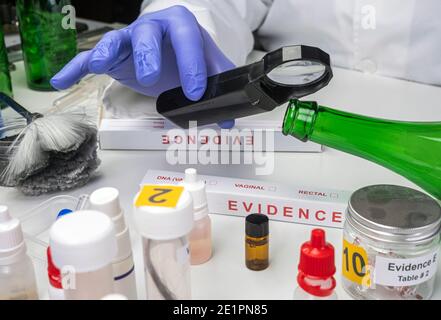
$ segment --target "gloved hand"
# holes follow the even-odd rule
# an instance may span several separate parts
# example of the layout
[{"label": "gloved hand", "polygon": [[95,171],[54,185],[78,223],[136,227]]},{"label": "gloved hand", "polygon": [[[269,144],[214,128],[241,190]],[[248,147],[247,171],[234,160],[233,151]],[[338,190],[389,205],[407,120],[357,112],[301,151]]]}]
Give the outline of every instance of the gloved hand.
[{"label": "gloved hand", "polygon": [[[107,33],[94,49],[79,54],[51,79],[52,86],[57,89],[67,89],[89,73],[102,74],[107,74],[124,85],[144,95],[156,97],[163,92],[174,87],[182,86],[187,98],[195,101],[200,99],[206,90],[207,77],[234,68],[233,64],[219,49],[206,31],[200,26],[192,13],[183,6],[174,6],[167,9],[143,15],[130,25],[123,29]],[[218,124],[223,128],[231,128],[234,124],[234,119]]]}]

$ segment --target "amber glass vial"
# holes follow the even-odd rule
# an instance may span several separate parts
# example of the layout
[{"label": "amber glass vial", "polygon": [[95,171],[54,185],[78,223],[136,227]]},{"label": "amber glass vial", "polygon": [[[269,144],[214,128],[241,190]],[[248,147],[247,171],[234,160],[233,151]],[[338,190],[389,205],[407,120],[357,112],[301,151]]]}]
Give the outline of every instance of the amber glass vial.
[{"label": "amber glass vial", "polygon": [[246,223],[245,230],[246,234],[245,241],[245,255],[247,268],[256,271],[265,270],[269,265],[269,226],[268,217],[262,214],[252,214],[246,217]]}]

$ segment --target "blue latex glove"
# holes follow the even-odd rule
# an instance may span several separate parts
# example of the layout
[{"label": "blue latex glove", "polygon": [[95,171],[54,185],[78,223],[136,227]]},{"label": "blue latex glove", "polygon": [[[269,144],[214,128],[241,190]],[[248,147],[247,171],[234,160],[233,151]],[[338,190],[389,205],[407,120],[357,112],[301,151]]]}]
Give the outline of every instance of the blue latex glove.
[{"label": "blue latex glove", "polygon": [[[198,101],[206,91],[207,77],[234,68],[233,64],[219,49],[206,31],[200,26],[192,13],[183,6],[174,6],[167,9],[143,15],[126,28],[120,30],[107,33],[94,49],[79,54],[51,79],[52,86],[57,89],[67,89],[89,73],[100,74],[107,74],[124,85],[144,95],[156,97],[163,92],[174,87],[182,86],[185,94],[189,100]],[[222,128],[230,128],[234,126],[234,120],[219,123]]]}]

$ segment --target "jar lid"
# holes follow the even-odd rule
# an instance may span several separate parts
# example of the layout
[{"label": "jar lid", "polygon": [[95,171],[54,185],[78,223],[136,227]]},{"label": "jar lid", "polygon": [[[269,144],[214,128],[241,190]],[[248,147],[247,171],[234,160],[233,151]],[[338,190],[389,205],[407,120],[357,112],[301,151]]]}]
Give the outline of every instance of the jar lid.
[{"label": "jar lid", "polygon": [[256,238],[260,238],[268,236],[269,232],[269,220],[267,216],[262,214],[251,214],[246,217],[246,235]]},{"label": "jar lid", "polygon": [[[190,193],[184,190],[180,196],[175,207],[147,206],[142,206],[138,207],[134,204],[134,221],[138,232],[144,237],[155,240],[166,240],[177,239],[190,233],[193,227],[193,202]],[[139,194],[137,194],[134,200],[135,204]]]},{"label": "jar lid", "polygon": [[411,243],[428,241],[437,236],[440,230],[441,222],[441,208],[437,201],[424,193],[405,187],[390,185],[376,185],[364,187],[353,193],[350,199],[348,209],[347,221],[353,228],[366,236],[378,241],[402,243],[413,242]]}]

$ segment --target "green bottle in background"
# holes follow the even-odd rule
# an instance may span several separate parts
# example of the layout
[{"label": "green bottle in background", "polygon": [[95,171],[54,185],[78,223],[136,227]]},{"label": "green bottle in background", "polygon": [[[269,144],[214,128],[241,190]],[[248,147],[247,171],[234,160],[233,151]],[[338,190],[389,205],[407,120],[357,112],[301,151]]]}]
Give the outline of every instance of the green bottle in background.
[{"label": "green bottle in background", "polygon": [[53,90],[50,84],[50,79],[68,63],[77,54],[76,32],[75,28],[66,27],[67,16],[63,9],[70,5],[70,0],[17,0],[17,16],[19,20],[19,25],[28,86],[32,89],[46,91]]},{"label": "green bottle in background", "polygon": [[292,100],[289,105],[283,123],[283,133],[297,138],[303,141],[311,141],[358,156],[383,166],[405,177],[441,201],[441,122],[409,122],[393,121],[367,117],[340,111],[319,105],[315,102]]},{"label": "green bottle in background", "polygon": [[[3,25],[0,20],[0,92],[6,93],[8,95],[12,97],[12,90],[11,79],[9,69],[9,64],[8,59],[7,52],[4,39]],[[7,106],[4,106],[0,101],[0,110]]]}]

